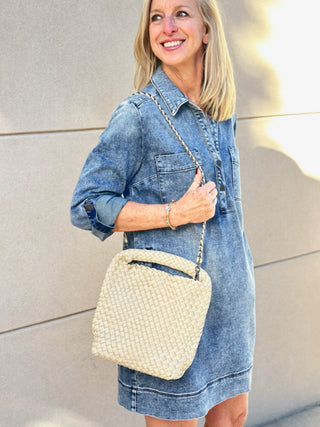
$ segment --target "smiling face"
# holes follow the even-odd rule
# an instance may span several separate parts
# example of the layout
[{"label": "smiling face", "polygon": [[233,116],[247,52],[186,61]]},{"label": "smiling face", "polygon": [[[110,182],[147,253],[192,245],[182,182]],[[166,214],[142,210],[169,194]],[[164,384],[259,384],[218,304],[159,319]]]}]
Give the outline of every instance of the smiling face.
[{"label": "smiling face", "polygon": [[195,67],[202,66],[202,59],[204,48],[204,44],[208,44],[208,34],[197,4],[197,0],[152,0],[150,9],[149,32],[150,42],[152,50],[156,57],[161,61],[163,70],[167,68],[186,69],[186,67]]}]

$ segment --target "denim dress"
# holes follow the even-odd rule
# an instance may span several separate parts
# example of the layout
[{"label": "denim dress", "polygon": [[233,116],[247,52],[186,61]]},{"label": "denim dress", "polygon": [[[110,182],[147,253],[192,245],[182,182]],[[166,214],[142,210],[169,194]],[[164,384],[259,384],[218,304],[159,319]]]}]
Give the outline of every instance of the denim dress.
[{"label": "denim dress", "polygon": [[[156,98],[168,115],[174,126],[202,166],[207,181],[215,181],[218,191],[218,199],[215,216],[207,222],[202,266],[212,278],[212,297],[202,335],[194,361],[181,378],[176,380],[164,380],[123,367],[118,366],[118,403],[130,411],[168,420],[184,420],[202,417],[215,405],[225,400],[250,390],[255,336],[255,290],[252,258],[244,231],[241,199],[239,154],[235,142],[236,116],[222,122],[217,122],[211,119],[176,87],[159,67],[144,90]],[[118,214],[127,201],[149,204],[166,204],[183,196],[193,181],[196,170],[192,161],[152,100],[145,95],[135,94],[118,105],[114,112],[108,126],[101,135],[99,143],[88,156],[73,195],[71,210],[71,221],[76,226],[89,231],[102,240],[111,235]],[[186,224],[174,230],[166,228],[124,233],[124,248],[151,249],[165,251],[196,261],[202,224]]]}]

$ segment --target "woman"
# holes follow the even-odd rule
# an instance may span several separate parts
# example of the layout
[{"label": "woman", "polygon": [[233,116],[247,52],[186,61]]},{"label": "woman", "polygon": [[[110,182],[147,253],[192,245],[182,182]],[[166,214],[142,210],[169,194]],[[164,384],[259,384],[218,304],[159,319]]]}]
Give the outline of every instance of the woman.
[{"label": "woman", "polygon": [[[136,68],[136,88],[154,96],[165,110],[173,124],[203,167],[207,184],[200,186],[201,176],[151,99],[142,94],[135,94],[124,101],[117,107],[106,130],[101,135],[100,142],[90,154],[85,164],[73,196],[71,214],[73,225],[90,230],[103,241],[115,231],[124,231],[124,248],[149,248],[166,251],[195,261],[203,222],[207,221],[204,249],[203,267],[212,278],[212,299],[200,343],[193,363],[179,380],[167,381],[119,366],[118,402],[130,411],[144,414],[147,427],[196,426],[198,417],[206,416],[206,427],[242,426],[245,422],[252,370],[255,329],[254,304],[254,284],[252,259],[243,229],[238,152],[234,142],[235,124],[234,106],[235,92],[231,65],[217,6],[214,0],[145,0],[135,46]],[[165,208],[170,205],[168,216]]]}]

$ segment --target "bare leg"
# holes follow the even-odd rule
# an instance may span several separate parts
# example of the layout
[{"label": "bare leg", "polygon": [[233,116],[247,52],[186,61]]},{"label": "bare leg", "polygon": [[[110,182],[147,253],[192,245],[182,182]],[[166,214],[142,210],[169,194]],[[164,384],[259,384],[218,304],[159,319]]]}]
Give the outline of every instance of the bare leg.
[{"label": "bare leg", "polygon": [[248,392],[229,399],[217,405],[210,410],[206,416],[206,422],[205,427],[242,427],[246,421],[248,409]]},{"label": "bare leg", "polygon": [[197,425],[198,420],[196,419],[192,420],[180,421],[171,421],[159,419],[153,417],[145,416],[146,426],[147,427],[196,427]]}]

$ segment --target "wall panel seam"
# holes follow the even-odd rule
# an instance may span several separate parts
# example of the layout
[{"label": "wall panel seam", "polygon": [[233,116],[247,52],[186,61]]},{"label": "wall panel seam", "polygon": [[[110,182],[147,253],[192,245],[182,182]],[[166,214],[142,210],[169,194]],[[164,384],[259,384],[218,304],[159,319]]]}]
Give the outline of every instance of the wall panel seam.
[{"label": "wall panel seam", "polygon": [[316,115],[320,114],[320,112],[315,111],[313,112],[306,112],[292,113],[274,114],[276,115],[270,114],[271,115],[265,114],[265,115],[245,116],[241,116],[237,117],[237,120],[252,120],[256,119],[275,118],[282,118],[297,116]]},{"label": "wall panel seam", "polygon": [[47,324],[49,324],[59,322],[68,319],[79,317],[81,316],[92,312],[93,313],[95,309],[95,308],[96,307],[77,312],[62,316],[56,317],[57,318],[48,319],[19,327],[10,329],[3,331],[0,332],[0,337],[4,335],[8,335],[9,334],[31,329],[40,326]]},{"label": "wall panel seam", "polygon": [[262,424],[254,425],[254,427],[266,427],[271,425],[274,423],[283,422],[289,418],[293,417],[297,415],[303,415],[301,414],[306,413],[309,411],[317,408],[320,407],[320,401],[316,401],[316,402],[298,409],[276,418]]},{"label": "wall panel seam", "polygon": [[[93,314],[95,307],[58,317],[37,322],[19,327],[10,329],[0,332],[0,336],[5,335],[12,333],[19,332],[33,328],[43,325],[61,321],[81,316],[92,312]],[[275,265],[280,263],[287,262],[303,258],[317,254],[320,254],[320,250],[315,251],[308,253],[302,254],[292,257],[274,261],[263,264],[257,265],[253,268],[258,269]]]},{"label": "wall panel seam", "polygon": [[291,257],[280,259],[257,265],[255,265],[255,269],[257,269],[274,265],[281,263],[288,262],[295,260],[296,260],[310,256],[312,256],[316,254],[320,254],[320,250],[316,250],[316,251],[309,252],[307,253],[301,254]]},{"label": "wall panel seam", "polygon": [[51,134],[72,133],[93,132],[98,131],[102,131],[106,128],[104,127],[95,127],[91,128],[87,128],[71,129],[55,130],[33,131],[20,132],[4,133],[0,133],[0,137],[8,137],[25,136],[42,135]]},{"label": "wall panel seam", "polygon": [[[103,131],[106,127],[92,127],[88,128],[68,129],[45,130],[41,131],[10,132],[6,133],[0,133],[0,137],[11,137],[20,136],[37,135],[63,133],[75,133],[99,131]],[[247,120],[262,119],[267,118],[290,117],[295,116],[316,115],[320,114],[320,112],[301,112],[299,113],[278,114],[272,115],[273,114],[267,115],[245,116],[238,116],[237,119],[238,121]],[[107,126],[107,121],[106,124]]]}]

